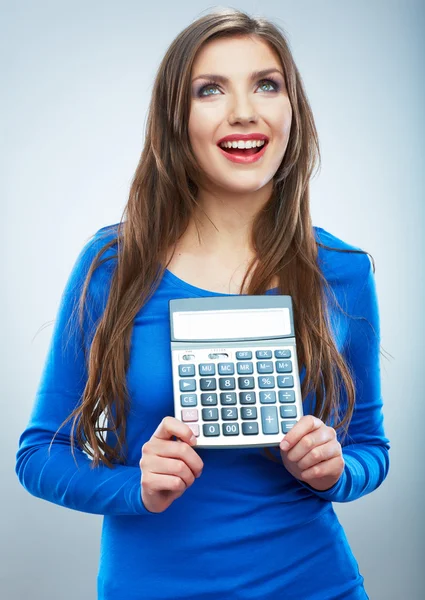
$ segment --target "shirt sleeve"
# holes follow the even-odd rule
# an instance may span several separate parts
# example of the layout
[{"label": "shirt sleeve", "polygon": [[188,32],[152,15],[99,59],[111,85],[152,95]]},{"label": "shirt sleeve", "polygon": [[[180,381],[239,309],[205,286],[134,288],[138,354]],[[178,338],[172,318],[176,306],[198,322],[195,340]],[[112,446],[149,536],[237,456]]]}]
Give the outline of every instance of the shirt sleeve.
[{"label": "shirt sleeve", "polygon": [[[49,449],[53,436],[61,424],[81,400],[87,379],[87,372],[83,351],[83,342],[78,321],[78,302],[86,276],[92,260],[102,245],[96,236],[84,246],[77,259],[62,295],[46,360],[28,425],[20,437],[15,469],[20,482],[27,491],[35,496],[65,507],[89,513],[108,515],[154,515],[144,507],[141,498],[141,472],[139,467],[115,464],[112,469],[102,463],[93,470],[91,458],[79,447],[75,436],[74,457],[71,451],[71,435],[72,419],[60,429]],[[91,307],[85,315],[85,322],[94,324],[105,296],[105,269],[98,268],[95,272],[90,283],[88,295]]]},{"label": "shirt sleeve", "polygon": [[[338,436],[341,442],[345,464],[344,470],[340,478],[332,488],[321,492],[302,482],[310,490],[323,499],[335,502],[349,502],[374,491],[384,481],[389,469],[389,440],[385,437],[383,421],[380,369],[380,328],[379,313],[375,279],[369,259],[366,255],[367,260],[366,273],[363,277],[363,282],[351,314],[356,318],[350,320],[347,338],[343,354],[352,371],[356,393],[355,409],[345,439],[342,436],[342,432],[338,431]],[[342,405],[346,404],[346,393],[342,392]]]}]

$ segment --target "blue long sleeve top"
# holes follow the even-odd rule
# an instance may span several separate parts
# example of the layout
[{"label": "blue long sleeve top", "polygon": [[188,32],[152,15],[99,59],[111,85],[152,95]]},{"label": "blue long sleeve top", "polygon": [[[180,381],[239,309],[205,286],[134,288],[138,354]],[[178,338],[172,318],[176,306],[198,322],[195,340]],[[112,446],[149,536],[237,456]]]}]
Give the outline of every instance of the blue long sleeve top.
[{"label": "blue long sleeve top", "polygon": [[[61,429],[49,449],[54,433],[79,402],[87,379],[82,340],[75,311],[85,277],[96,252],[115,235],[116,225],[100,229],[80,252],[63,293],[48,352],[29,422],[18,443],[16,471],[21,483],[31,494],[70,509],[104,515],[98,581],[99,600],[173,599],[178,600],[237,598],[285,599],[366,598],[357,564],[334,512],[331,502],[348,502],[374,491],[387,476],[389,443],[384,434],[379,360],[380,334],[378,303],[373,272],[368,255],[327,250],[319,247],[318,264],[344,310],[357,318],[351,319],[336,311],[331,316],[332,331],[338,348],[350,365],[356,386],[356,406],[343,447],[345,466],[342,476],[332,488],[321,493],[290,475],[281,463],[270,461],[259,448],[231,449],[196,449],[205,464],[201,477],[163,513],[150,513],[141,502],[140,450],[165,416],[174,414],[173,404],[168,303],[170,299],[225,295],[197,288],[166,270],[158,289],[134,318],[127,382],[132,405],[127,422],[128,453],[125,465],[90,467],[91,461],[77,445],[75,452],[76,464],[70,448],[71,422]],[[86,346],[104,309],[115,262],[116,248],[106,251],[109,258],[95,271],[89,287]],[[317,240],[336,249],[357,249],[317,226],[313,229]],[[313,409],[308,401],[304,404],[305,415]]]}]

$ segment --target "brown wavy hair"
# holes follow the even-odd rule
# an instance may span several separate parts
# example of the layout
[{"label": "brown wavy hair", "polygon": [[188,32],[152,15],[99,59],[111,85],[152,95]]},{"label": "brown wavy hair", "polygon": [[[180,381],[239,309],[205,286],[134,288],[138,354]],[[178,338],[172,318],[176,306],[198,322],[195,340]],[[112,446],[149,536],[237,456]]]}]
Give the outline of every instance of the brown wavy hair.
[{"label": "brown wavy hair", "polygon": [[[309,102],[283,30],[264,18],[251,17],[239,10],[223,9],[201,17],[184,29],[169,46],[156,74],[148,115],[144,147],[130,188],[129,197],[115,236],[98,251],[90,266],[79,302],[80,325],[83,332],[83,317],[88,287],[93,273],[107,259],[100,260],[107,250],[116,245],[116,264],[104,313],[98,323],[86,357],[88,377],[80,403],[60,427],[72,419],[71,446],[74,451],[74,429],[79,444],[92,458],[93,469],[101,462],[112,468],[114,462],[125,463],[126,445],[126,423],[130,402],[126,381],[133,321],[137,313],[155,291],[168,264],[167,257],[185,231],[194,214],[199,186],[199,168],[189,142],[188,129],[192,65],[199,50],[210,40],[232,36],[256,36],[270,45],[280,58],[293,113],[289,140],[284,158],[274,177],[271,198],[257,214],[252,227],[252,243],[257,256],[249,266],[241,286],[241,294],[251,271],[252,275],[245,293],[253,295],[264,294],[274,278],[278,277],[279,293],[292,296],[299,368],[304,364],[306,370],[302,388],[303,400],[311,393],[315,394],[314,415],[346,432],[355,404],[355,390],[351,371],[338,351],[331,333],[328,301],[333,299],[342,311],[317,262],[319,245],[328,250],[365,253],[360,250],[333,249],[316,241],[310,215],[309,182],[320,155],[318,136]],[[110,431],[117,442],[112,446],[107,443],[105,433]],[[343,409],[339,404],[343,385],[347,400]],[[101,427],[101,416],[108,420],[107,427]],[[270,451],[267,456],[276,461]]]}]

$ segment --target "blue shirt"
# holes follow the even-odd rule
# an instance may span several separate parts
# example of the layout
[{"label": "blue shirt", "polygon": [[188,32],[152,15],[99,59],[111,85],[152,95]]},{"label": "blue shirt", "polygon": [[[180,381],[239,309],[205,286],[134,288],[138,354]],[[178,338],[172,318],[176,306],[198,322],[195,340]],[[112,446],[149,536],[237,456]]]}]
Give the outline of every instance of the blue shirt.
[{"label": "blue shirt", "polygon": [[[332,488],[324,492],[315,491],[289,474],[281,463],[270,461],[259,448],[233,449],[196,449],[205,464],[201,477],[162,513],[149,513],[142,504],[139,462],[142,448],[165,416],[174,414],[172,386],[168,303],[170,299],[223,295],[189,285],[167,270],[156,292],[134,318],[127,383],[132,405],[127,423],[128,456],[125,465],[90,467],[91,460],[76,447],[77,468],[70,450],[71,421],[58,432],[49,454],[49,445],[56,430],[79,402],[87,377],[77,313],[73,313],[93,256],[114,233],[116,225],[99,230],[81,251],[63,293],[49,349],[28,425],[20,437],[16,468],[20,482],[31,494],[71,509],[104,515],[98,581],[99,600],[214,600],[218,598],[276,600],[310,600],[367,598],[357,565],[331,503],[352,501],[376,489],[387,475],[389,445],[383,426],[379,355],[380,332],[378,306],[373,272],[368,255],[319,249],[318,264],[344,310],[358,319],[349,319],[333,311],[331,322],[336,345],[351,367],[356,385],[356,407],[343,448],[345,467],[342,476]],[[111,258],[96,270],[89,287],[91,307],[87,314],[87,323],[95,324],[105,308],[117,249],[106,251]],[[322,229],[314,227],[316,239],[334,248],[356,249]],[[87,347],[95,327],[86,326]],[[307,398],[304,404],[305,415],[313,409]]]}]

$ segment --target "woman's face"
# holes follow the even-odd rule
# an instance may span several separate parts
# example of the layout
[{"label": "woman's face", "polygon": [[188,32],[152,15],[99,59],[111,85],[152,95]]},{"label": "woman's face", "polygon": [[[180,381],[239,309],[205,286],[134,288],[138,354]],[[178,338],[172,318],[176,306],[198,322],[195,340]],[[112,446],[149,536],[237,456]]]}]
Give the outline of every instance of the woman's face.
[{"label": "woman's face", "polygon": [[[253,192],[263,187],[272,179],[281,163],[287,147],[292,117],[292,109],[286,90],[282,66],[278,57],[270,46],[257,37],[233,37],[209,41],[199,52],[193,65],[191,102],[188,128],[190,143],[201,170],[209,185],[237,193]],[[255,161],[253,154],[255,149],[231,149],[230,153],[218,145],[221,139],[236,133],[236,142],[248,134],[253,139],[266,138],[265,146]],[[261,75],[254,72],[269,71]]]}]

